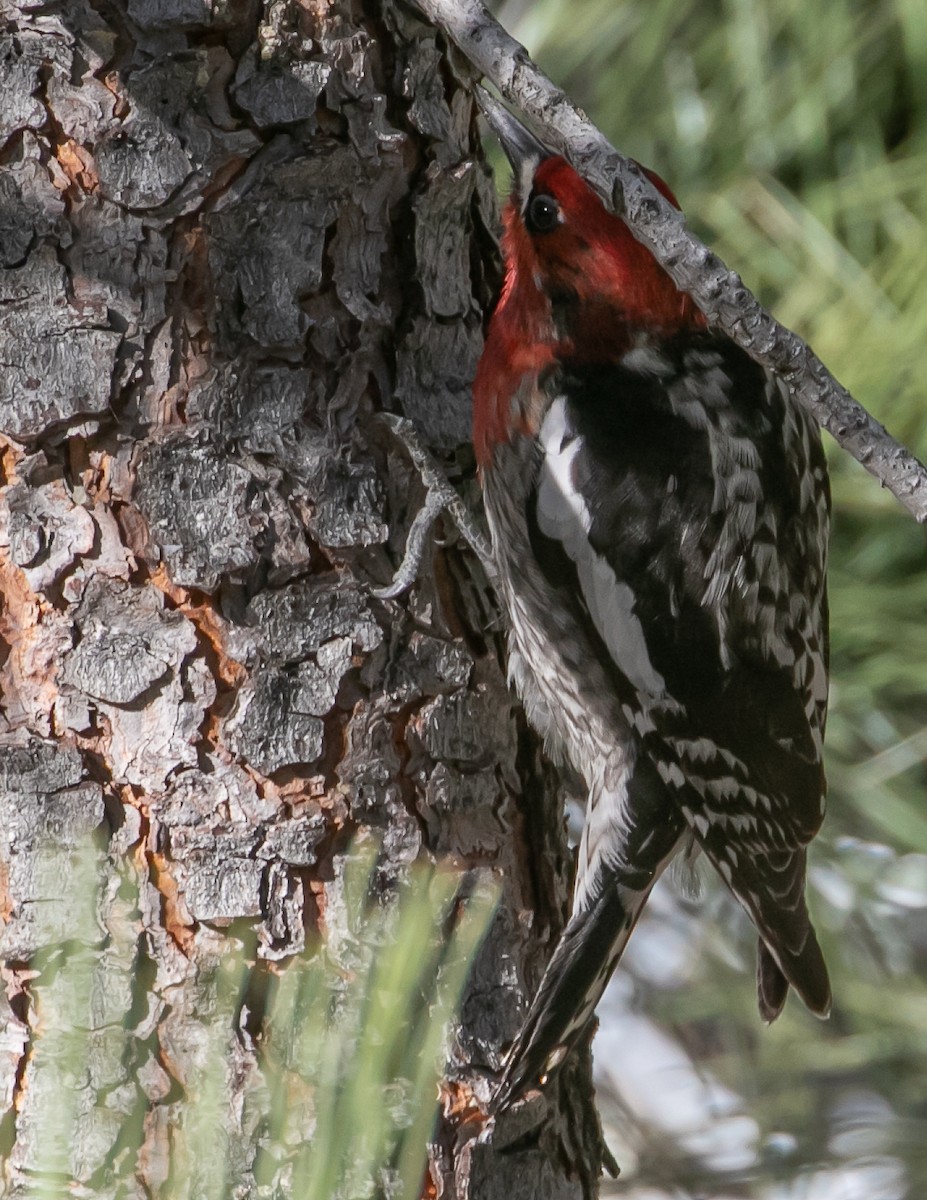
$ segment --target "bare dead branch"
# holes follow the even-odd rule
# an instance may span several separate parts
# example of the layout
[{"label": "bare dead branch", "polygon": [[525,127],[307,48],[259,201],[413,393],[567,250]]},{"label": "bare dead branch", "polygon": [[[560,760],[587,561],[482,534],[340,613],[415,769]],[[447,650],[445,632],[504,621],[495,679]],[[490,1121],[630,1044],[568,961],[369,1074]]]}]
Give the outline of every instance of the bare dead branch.
[{"label": "bare dead branch", "polygon": [[919,523],[927,522],[927,468],[897,441],[858,403],[796,334],[781,325],[764,309],[738,276],[688,230],[684,217],[658,193],[633,161],[620,154],[584,115],[531,60],[524,47],[511,37],[487,11],[481,0],[413,0],[420,11],[455,43],[505,98],[533,121],[546,142],[567,157],[610,206],[622,215],[635,237],[652,252],[681,289],[689,293],[713,326],[721,329],[759,363],[778,373],[826,431],[894,495]]}]

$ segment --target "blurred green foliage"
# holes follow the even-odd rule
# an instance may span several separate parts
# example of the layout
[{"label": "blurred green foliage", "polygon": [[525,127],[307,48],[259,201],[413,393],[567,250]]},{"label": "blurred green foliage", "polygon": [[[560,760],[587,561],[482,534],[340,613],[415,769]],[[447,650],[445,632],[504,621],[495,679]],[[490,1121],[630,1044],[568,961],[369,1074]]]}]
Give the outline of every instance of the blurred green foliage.
[{"label": "blurred green foliage", "polygon": [[[693,227],[785,323],[803,336],[854,395],[921,459],[927,457],[927,4],[918,0],[604,0],[506,0],[493,6],[502,22],[620,149],[660,172],[678,195]],[[828,732],[829,816],[812,856],[812,903],[834,979],[836,1011],[827,1025],[808,1019],[794,1000],[772,1031],[760,1029],[745,972],[752,972],[752,936],[739,916],[726,937],[703,931],[705,957],[677,993],[639,983],[635,1003],[671,1023],[691,1055],[741,1094],[776,1152],[762,1153],[749,1171],[724,1175],[723,1195],[885,1198],[927,1195],[927,863],[927,560],[923,530],[849,457],[829,443],[835,507],[831,553],[832,695]],[[890,1113],[878,1139],[839,1138],[847,1096],[880,1096]],[[871,1161],[900,1162],[902,1183],[844,1182],[827,1192],[813,1169]],[[668,1181],[704,1196],[723,1194],[683,1156],[677,1173],[668,1169],[665,1145],[637,1182]],[[710,887],[714,916],[725,924],[727,908]]]},{"label": "blurred green foliage", "polygon": [[[125,1009],[125,993],[132,985],[139,913],[137,888],[128,874],[114,890],[113,866],[88,843],[68,855],[48,850],[49,873],[68,880],[67,896],[49,905],[49,949],[35,956],[32,993],[37,1023],[28,1064],[29,1113],[20,1118],[39,1131],[16,1161],[23,1200],[60,1200],[73,1195],[137,1196],[134,1177],[140,1155],[164,1156],[165,1184],[158,1194],[173,1200],[224,1200],[232,1196],[292,1196],[304,1200],[362,1200],[375,1197],[418,1200],[449,1033],[470,964],[493,914],[496,898],[492,888],[454,872],[415,863],[403,883],[379,879],[375,842],[359,839],[348,853],[337,931],[271,976],[258,1041],[247,1034],[249,989],[256,973],[267,970],[233,937],[227,953],[203,965],[184,1036],[193,1052],[184,1086],[167,1099],[153,1144],[138,1066],[146,1058]],[[56,933],[64,918],[69,940]],[[100,1156],[101,1132],[109,1152]]]}]

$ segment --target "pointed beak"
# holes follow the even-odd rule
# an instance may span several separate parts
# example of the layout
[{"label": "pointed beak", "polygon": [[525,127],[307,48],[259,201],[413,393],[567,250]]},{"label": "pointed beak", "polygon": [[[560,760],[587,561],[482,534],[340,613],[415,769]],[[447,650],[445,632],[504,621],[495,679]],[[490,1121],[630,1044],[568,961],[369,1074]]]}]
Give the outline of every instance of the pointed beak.
[{"label": "pointed beak", "polygon": [[520,189],[526,180],[530,181],[539,163],[551,156],[551,152],[501,104],[481,87],[475,87],[475,93],[477,101],[489,125],[498,138],[512,167],[516,182]]}]

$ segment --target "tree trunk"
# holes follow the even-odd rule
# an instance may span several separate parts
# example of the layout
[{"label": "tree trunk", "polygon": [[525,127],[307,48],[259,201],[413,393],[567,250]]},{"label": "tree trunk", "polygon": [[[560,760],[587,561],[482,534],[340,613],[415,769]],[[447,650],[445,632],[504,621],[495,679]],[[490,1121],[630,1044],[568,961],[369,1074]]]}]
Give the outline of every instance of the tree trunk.
[{"label": "tree trunk", "polygon": [[[478,500],[469,447],[469,389],[496,271],[494,190],[479,153],[467,66],[393,0],[226,0],[78,0],[47,8],[7,3],[0,49],[0,427],[2,431],[0,677],[0,953],[5,961],[0,1044],[0,1141],[6,1190],[14,1195],[35,1167],[48,1084],[30,1054],[31,1039],[56,1009],[36,1002],[87,885],[74,864],[81,833],[95,831],[107,846],[96,915],[107,935],[92,952],[107,984],[93,1002],[93,1056],[82,1079],[70,1173],[84,1194],[167,1196],[176,1120],[202,1047],[202,980],[230,944],[250,958],[250,979],[235,1020],[260,1035],[262,981],[340,919],[344,851],[356,830],[380,831],[386,869],[399,877],[421,856],[494,870],[503,900],[469,981],[431,1160],[429,1194],[450,1198],[580,1197],[595,1193],[600,1151],[587,1060],[566,1073],[548,1107],[496,1142],[476,1143],[477,1110],[563,919],[569,871],[554,778],[503,681],[501,616],[476,560],[447,523],[417,582],[401,601],[376,599],[372,589],[390,581],[424,488],[376,412],[404,411],[475,506]],[[256,1069],[254,1044],[242,1038],[228,1074],[240,1115]],[[225,1133],[245,1174],[257,1160],[259,1131],[242,1118]],[[121,872],[130,871],[141,889],[137,908],[119,908]],[[106,1031],[127,1021],[132,1052],[107,1053]],[[125,1162],[124,1123],[143,1121],[142,1151]],[[49,841],[71,865],[46,870]],[[132,973],[105,964],[121,946]]]}]

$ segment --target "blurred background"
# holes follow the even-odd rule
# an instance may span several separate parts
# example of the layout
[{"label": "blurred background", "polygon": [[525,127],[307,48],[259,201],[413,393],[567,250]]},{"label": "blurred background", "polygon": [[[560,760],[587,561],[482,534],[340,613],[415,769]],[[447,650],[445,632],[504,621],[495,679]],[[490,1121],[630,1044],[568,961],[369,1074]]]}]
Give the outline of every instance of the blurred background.
[{"label": "blurred background", "polygon": [[[923,1200],[927,1195],[927,563],[924,533],[862,469],[829,443],[835,506],[831,554],[832,694],[828,732],[829,814],[811,855],[810,903],[832,973],[836,1003],[831,1020],[818,1023],[793,999],[771,1030],[760,1025],[753,992],[754,938],[745,918],[706,871],[697,901],[669,880],[661,885],[602,1006],[595,1048],[597,1083],[607,1139],[624,1172],[603,1194],[643,1200]],[[784,322],[806,339],[853,394],[923,460],[927,455],[927,4],[920,0],[686,0],[512,0],[492,6],[503,23],[620,149],[659,171],[676,191],[693,227]]]}]

